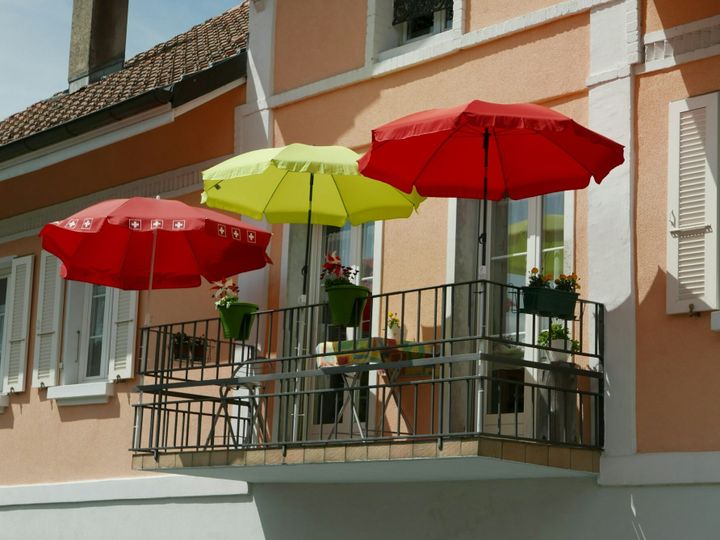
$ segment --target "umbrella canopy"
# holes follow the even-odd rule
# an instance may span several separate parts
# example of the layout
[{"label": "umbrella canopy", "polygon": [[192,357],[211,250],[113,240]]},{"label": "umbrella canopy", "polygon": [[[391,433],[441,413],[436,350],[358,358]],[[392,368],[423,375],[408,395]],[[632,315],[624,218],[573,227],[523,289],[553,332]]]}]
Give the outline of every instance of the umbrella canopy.
[{"label": "umbrella canopy", "polygon": [[231,275],[264,267],[270,260],[266,253],[271,234],[220,213],[187,205],[179,201],[136,197],[128,199],[108,200],[89,207],[63,220],[47,224],[40,232],[43,248],[62,260],[61,273],[63,278],[131,290],[197,287],[201,284],[201,276],[210,281],[216,281]]},{"label": "umbrella canopy", "polygon": [[[371,147],[358,163],[362,173],[390,184],[407,193],[414,188],[423,196],[458,197],[497,200],[507,197],[520,199],[559,191],[586,188],[592,176],[598,184],[615,167],[623,163],[623,146],[578,124],[570,118],[550,109],[535,104],[497,104],[476,100],[457,107],[424,111],[398,119],[373,130]],[[487,152],[482,151],[487,136]],[[487,174],[487,193],[483,180]]]},{"label": "umbrella canopy", "polygon": [[409,217],[423,199],[410,189],[408,194],[401,192],[389,185],[360,175],[357,165],[359,155],[350,149],[339,146],[314,146],[302,144],[292,144],[284,147],[256,150],[229,159],[203,172],[204,188],[202,201],[211,207],[233,211],[259,220],[264,217],[271,223],[307,223],[308,233],[304,268],[303,295],[307,293],[307,272],[310,250],[310,225],[314,224],[341,227],[349,220],[353,226],[370,221]]},{"label": "umbrella canopy", "polygon": [[355,226],[369,221],[408,217],[423,199],[415,194],[402,193],[387,184],[359,175],[357,164],[359,154],[347,148],[339,146],[314,146],[302,144],[292,144],[284,147],[256,150],[229,159],[203,172],[204,187],[203,202],[211,207],[236,212],[258,220],[264,217],[271,223],[306,223],[308,218],[310,183],[312,178],[313,184],[311,221],[315,224],[342,227],[348,219]]},{"label": "umbrella canopy", "polygon": [[482,264],[486,264],[485,244],[487,220],[487,200],[520,199],[561,191],[588,187],[591,176],[598,184],[615,167],[624,162],[623,146],[576,123],[570,118],[550,109],[535,104],[497,104],[476,100],[457,107],[424,111],[398,119],[373,130],[371,148],[359,161],[359,168],[362,173],[387,183],[405,192],[413,190],[424,196],[454,197],[483,199]]}]

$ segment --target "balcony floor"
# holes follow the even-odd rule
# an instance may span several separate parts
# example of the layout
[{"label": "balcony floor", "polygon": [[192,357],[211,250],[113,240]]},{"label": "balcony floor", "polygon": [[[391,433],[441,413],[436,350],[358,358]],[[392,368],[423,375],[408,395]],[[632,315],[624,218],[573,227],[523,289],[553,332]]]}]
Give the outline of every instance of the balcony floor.
[{"label": "balcony floor", "polygon": [[472,439],[446,440],[441,451],[435,442],[404,442],[361,444],[336,444],[324,446],[288,448],[284,456],[282,449],[200,451],[160,455],[157,461],[150,455],[137,455],[133,457],[133,468],[139,470],[231,479],[257,483],[347,483],[474,480],[581,477],[595,475],[599,469],[600,450],[575,448],[548,444],[477,437]]}]

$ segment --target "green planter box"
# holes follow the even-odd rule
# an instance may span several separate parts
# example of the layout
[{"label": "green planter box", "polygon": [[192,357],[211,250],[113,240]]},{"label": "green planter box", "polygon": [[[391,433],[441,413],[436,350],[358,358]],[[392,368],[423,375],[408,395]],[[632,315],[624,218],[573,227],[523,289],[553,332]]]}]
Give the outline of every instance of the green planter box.
[{"label": "green planter box", "polygon": [[574,318],[575,305],[579,295],[568,291],[560,291],[548,288],[530,287],[524,287],[521,289],[523,298],[523,312],[568,320]]},{"label": "green planter box", "polygon": [[370,290],[365,287],[349,284],[341,284],[326,288],[330,310],[331,321],[334,326],[354,327],[359,325],[365,305],[370,294]]},{"label": "green planter box", "polygon": [[237,302],[225,308],[218,308],[225,337],[231,339],[246,340],[249,338],[255,318],[255,312],[259,309],[257,305],[250,303]]}]

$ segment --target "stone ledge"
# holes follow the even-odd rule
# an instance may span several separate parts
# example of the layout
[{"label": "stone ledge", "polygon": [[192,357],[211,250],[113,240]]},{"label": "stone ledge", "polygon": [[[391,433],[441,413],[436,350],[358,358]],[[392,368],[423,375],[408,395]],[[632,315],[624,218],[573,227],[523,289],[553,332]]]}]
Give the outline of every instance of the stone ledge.
[{"label": "stone ledge", "polygon": [[402,441],[360,444],[330,444],[323,446],[291,447],[284,454],[280,448],[220,451],[214,450],[159,455],[157,462],[151,455],[134,455],[132,465],[133,469],[146,471],[181,470],[196,467],[242,467],[246,468],[288,466],[307,464],[372,462],[377,461],[388,462],[438,460],[450,460],[458,458],[477,457],[491,458],[506,462],[524,463],[534,465],[592,473],[599,473],[600,450],[570,447],[550,444],[511,440],[488,437],[444,440],[441,449],[435,441]]}]

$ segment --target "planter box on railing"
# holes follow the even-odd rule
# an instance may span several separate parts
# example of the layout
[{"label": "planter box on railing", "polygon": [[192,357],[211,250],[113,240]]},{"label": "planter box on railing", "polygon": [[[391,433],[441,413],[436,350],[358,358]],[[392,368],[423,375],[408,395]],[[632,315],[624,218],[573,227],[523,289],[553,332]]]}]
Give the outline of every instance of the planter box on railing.
[{"label": "planter box on railing", "polygon": [[523,300],[523,311],[526,313],[569,320],[574,318],[575,305],[579,295],[568,291],[559,291],[554,289],[537,287],[522,287],[521,289]]}]

